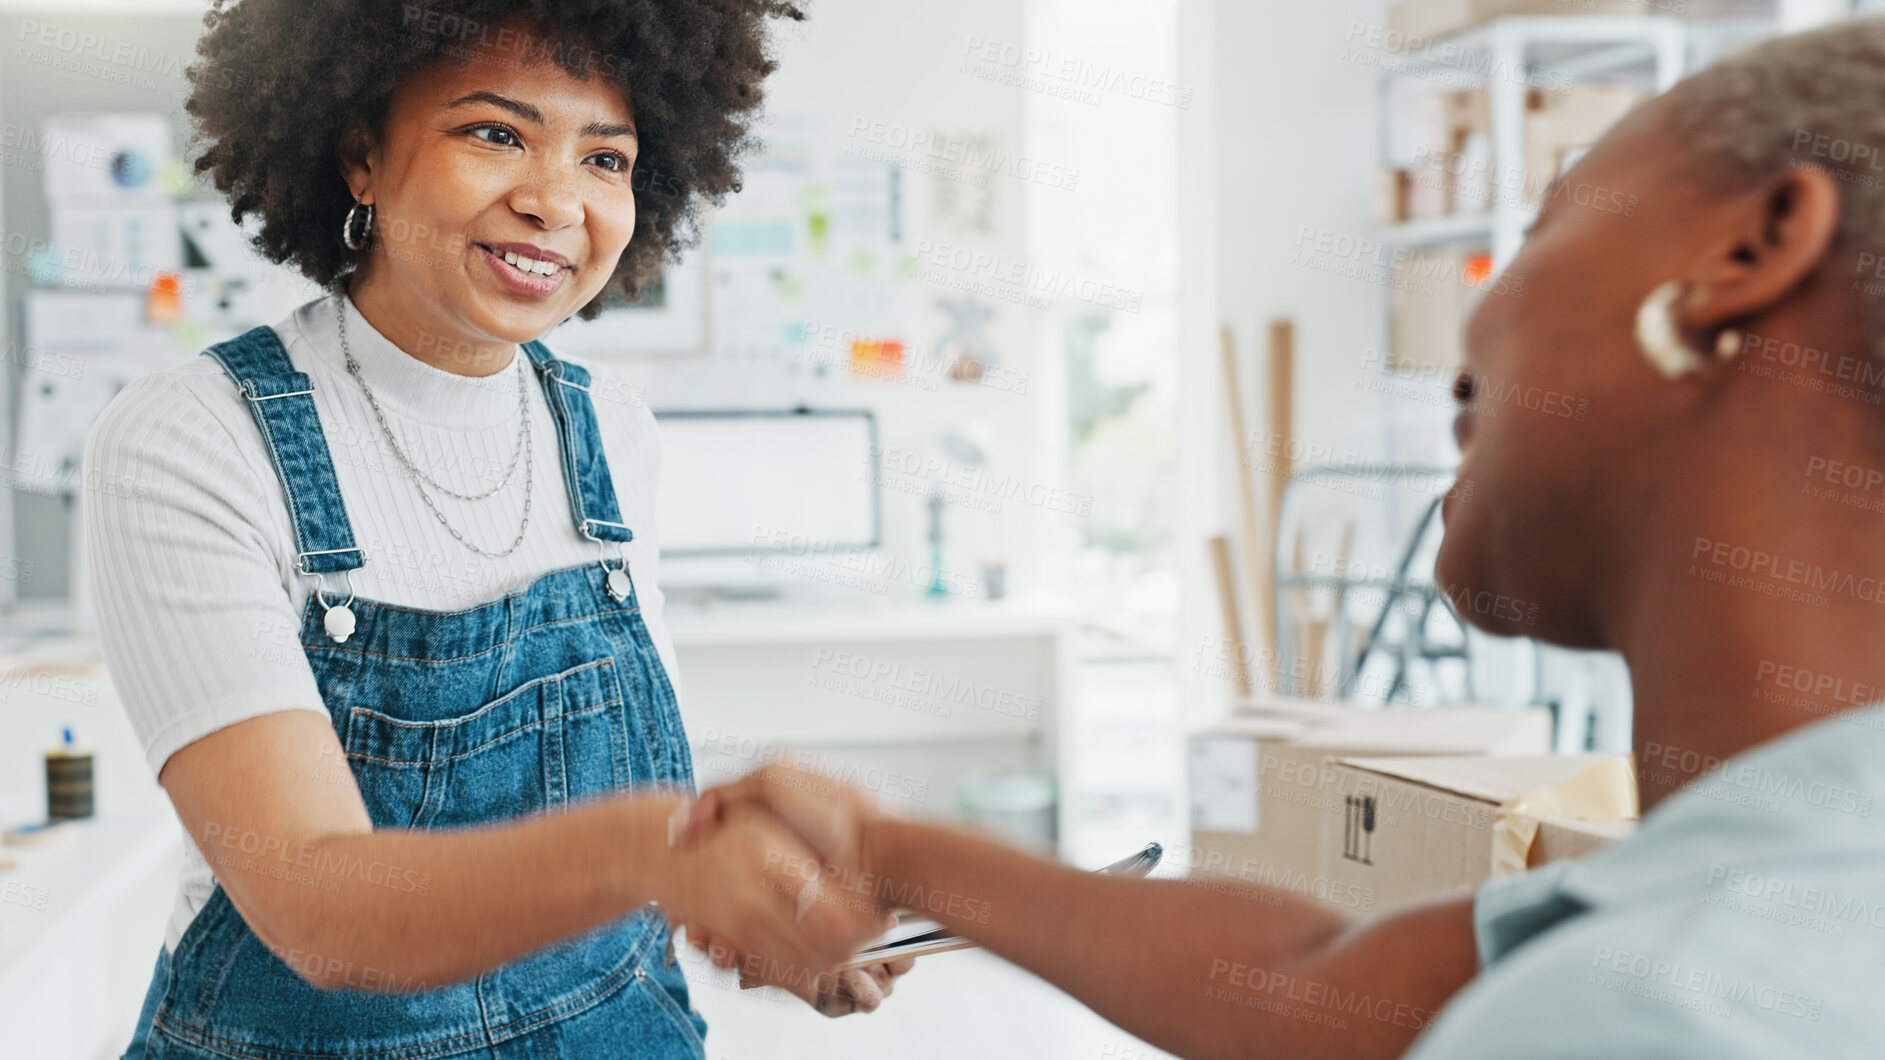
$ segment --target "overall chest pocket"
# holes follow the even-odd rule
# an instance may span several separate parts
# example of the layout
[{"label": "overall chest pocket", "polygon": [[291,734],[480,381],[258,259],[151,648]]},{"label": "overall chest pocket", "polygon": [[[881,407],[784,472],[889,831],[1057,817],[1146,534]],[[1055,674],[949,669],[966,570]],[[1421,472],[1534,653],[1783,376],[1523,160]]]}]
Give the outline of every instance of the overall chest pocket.
[{"label": "overall chest pocket", "polygon": [[603,658],[528,682],[464,715],[434,720],[408,720],[362,706],[348,711],[345,744],[352,771],[376,827],[435,828],[487,823],[535,813],[629,786],[634,780],[627,734],[627,711],[613,658]]}]

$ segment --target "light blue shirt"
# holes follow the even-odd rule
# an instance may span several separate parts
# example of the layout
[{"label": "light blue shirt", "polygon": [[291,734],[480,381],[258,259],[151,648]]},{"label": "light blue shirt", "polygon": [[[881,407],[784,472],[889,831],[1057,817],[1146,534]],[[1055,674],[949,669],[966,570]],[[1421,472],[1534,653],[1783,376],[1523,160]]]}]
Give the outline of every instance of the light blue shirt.
[{"label": "light blue shirt", "polygon": [[[1474,917],[1482,969],[1406,1054],[1407,1060],[1521,1060],[1640,1057],[1734,1060],[1742,1058],[1807,1057],[1817,1060],[1885,1056],[1885,808],[1874,800],[1885,788],[1885,705],[1823,719],[1735,757],[1648,813],[1635,835],[1585,857],[1487,884],[1475,898]],[[1673,763],[1680,778],[1681,752],[1653,749],[1639,763],[1646,776]]]}]

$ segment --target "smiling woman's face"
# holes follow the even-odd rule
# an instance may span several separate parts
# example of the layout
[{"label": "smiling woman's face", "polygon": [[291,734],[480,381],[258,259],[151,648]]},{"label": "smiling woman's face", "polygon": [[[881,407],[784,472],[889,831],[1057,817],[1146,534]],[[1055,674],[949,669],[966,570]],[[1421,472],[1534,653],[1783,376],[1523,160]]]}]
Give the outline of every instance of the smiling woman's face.
[{"label": "smiling woman's face", "polygon": [[379,139],[342,170],[354,192],[376,208],[369,253],[354,280],[353,293],[364,309],[370,300],[384,308],[394,341],[410,352],[521,343],[537,338],[596,298],[611,277],[635,226],[635,203],[630,181],[637,150],[632,108],[610,80],[600,75],[578,80],[552,61],[529,62],[525,24],[514,21],[491,32],[467,65],[443,59],[408,80],[391,98]]}]

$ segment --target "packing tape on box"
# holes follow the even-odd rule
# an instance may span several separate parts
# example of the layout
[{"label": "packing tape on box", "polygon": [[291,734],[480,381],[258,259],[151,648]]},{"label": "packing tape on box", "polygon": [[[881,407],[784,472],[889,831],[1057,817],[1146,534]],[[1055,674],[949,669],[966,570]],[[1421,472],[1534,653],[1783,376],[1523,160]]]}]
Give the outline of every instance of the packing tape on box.
[{"label": "packing tape on box", "polygon": [[1638,791],[1631,758],[1620,754],[1560,784],[1523,793],[1500,805],[1494,813],[1492,836],[1492,874],[1495,878],[1527,872],[1530,850],[1543,818],[1566,818],[1580,820],[1635,820],[1638,815]]}]

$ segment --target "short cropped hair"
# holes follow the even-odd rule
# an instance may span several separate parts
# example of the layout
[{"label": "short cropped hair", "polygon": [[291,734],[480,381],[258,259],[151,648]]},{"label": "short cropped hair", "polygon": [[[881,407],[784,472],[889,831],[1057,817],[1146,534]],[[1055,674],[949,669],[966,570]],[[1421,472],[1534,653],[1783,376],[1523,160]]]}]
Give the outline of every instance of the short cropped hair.
[{"label": "short cropped hair", "polygon": [[[1770,39],[1694,74],[1672,97],[1671,142],[1689,155],[1700,177],[1733,188],[1754,188],[1791,168],[1808,167],[1827,172],[1840,183],[1841,207],[1834,248],[1885,262],[1885,109],[1879,91],[1885,87],[1885,17],[1868,17],[1834,23],[1811,31]],[[1871,337],[1867,354],[1885,363],[1885,299],[1868,295],[1864,315]]]}]

